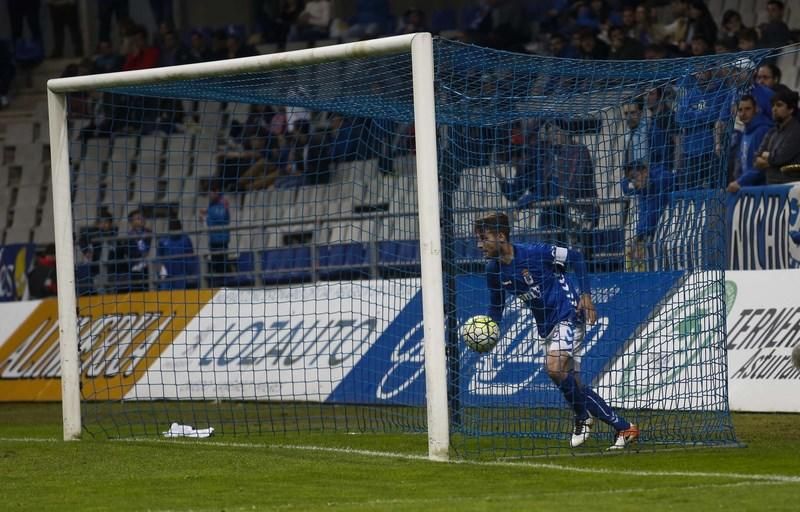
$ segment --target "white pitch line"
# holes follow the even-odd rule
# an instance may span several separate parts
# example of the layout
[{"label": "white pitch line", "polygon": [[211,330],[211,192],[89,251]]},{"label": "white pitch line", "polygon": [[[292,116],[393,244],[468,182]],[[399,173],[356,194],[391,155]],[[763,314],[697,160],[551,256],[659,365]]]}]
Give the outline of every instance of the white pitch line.
[{"label": "white pitch line", "polygon": [[[753,474],[706,472],[669,471],[621,470],[598,468],[588,468],[555,464],[523,462],[451,460],[449,464],[461,464],[494,467],[504,467],[541,469],[590,474],[603,474],[627,476],[656,477],[726,478],[750,481],[760,481],[790,483],[800,483],[800,476],[769,474]],[[357,455],[376,458],[395,458],[433,463],[427,456],[401,453],[307,445],[265,444],[212,441],[191,441],[174,444],[199,445],[234,448],[255,448],[333,453],[349,455]],[[162,444],[170,440],[134,439],[118,440],[120,441],[136,443],[158,443]]]},{"label": "white pitch line", "polygon": [[[580,473],[651,477],[727,478],[740,480],[787,483],[800,483],[800,476],[771,474],[752,474],[709,472],[667,471],[623,470],[600,468],[588,468],[555,464],[523,462],[452,460],[449,464],[461,464],[491,467],[505,467],[541,469]],[[356,455],[377,458],[395,458],[426,462],[431,462],[427,456],[392,452],[386,452],[358,449],[304,445],[268,444],[193,440],[186,442],[175,442],[175,440],[149,439],[120,439],[115,442],[123,442],[153,444],[163,444],[172,442],[174,446],[187,445],[195,445],[231,448],[249,448],[320,452]],[[53,438],[0,438],[0,442],[59,442]]]},{"label": "white pitch line", "polygon": [[59,442],[59,440],[55,438],[28,438],[24,437],[22,438],[0,438],[0,442],[17,442],[21,443],[30,442],[52,443]]}]

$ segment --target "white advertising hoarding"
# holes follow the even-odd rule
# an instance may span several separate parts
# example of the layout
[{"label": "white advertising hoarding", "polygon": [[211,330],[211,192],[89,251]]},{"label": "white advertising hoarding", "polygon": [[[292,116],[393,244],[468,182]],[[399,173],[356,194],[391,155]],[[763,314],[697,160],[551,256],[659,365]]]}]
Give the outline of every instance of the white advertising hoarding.
[{"label": "white advertising hoarding", "polygon": [[800,270],[772,270],[768,271],[732,271],[726,273],[729,392],[731,409],[743,411],[765,411],[800,412],[800,370],[793,367],[791,360],[791,350],[800,343]]}]

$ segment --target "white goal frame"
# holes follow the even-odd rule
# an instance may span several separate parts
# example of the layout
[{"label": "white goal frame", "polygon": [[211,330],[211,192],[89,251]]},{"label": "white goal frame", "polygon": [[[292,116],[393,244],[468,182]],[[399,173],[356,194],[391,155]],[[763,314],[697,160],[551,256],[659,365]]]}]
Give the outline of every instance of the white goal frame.
[{"label": "white goal frame", "polygon": [[433,42],[430,33],[417,33],[345,44],[236,59],[134,71],[54,79],[47,81],[47,88],[51,150],[51,167],[57,265],[63,429],[64,440],[80,439],[81,432],[80,391],[80,368],[77,323],[77,305],[74,270],[74,238],[71,207],[71,196],[66,99],[66,93],[105,88],[159,83],[205,77],[231,75],[355,58],[394,54],[410,53],[412,64],[418,190],[423,308],[428,444],[429,459],[448,461],[449,443],[449,424],[445,348],[443,295],[434,84]]}]

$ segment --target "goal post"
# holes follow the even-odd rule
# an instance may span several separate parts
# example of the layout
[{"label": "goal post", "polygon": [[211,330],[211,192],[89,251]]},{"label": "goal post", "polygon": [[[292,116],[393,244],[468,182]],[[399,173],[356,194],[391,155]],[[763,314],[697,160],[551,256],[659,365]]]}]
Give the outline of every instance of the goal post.
[{"label": "goal post", "polygon": [[59,283],[60,356],[62,372],[63,427],[65,440],[78,439],[81,431],[80,400],[80,368],[76,311],[77,307],[74,270],[74,231],[71,212],[69,150],[65,93],[244,73],[340,60],[352,57],[365,57],[405,52],[410,52],[413,65],[413,92],[416,130],[419,135],[416,151],[420,218],[421,270],[424,289],[423,304],[425,357],[428,421],[429,457],[433,460],[448,460],[449,434],[444,347],[444,329],[439,222],[435,105],[433,83],[433,59],[432,38],[429,33],[419,33],[366,41],[232,60],[91,76],[53,79],[48,81],[48,105],[50,120],[52,174]]},{"label": "goal post", "polygon": [[[486,261],[472,232],[476,220],[498,212],[508,213],[512,242],[547,245],[542,254],[564,254],[557,246],[574,249],[564,280],[583,269],[598,315],[578,350],[580,380],[641,429],[641,447],[735,444],[728,403],[724,279],[723,208],[730,155],[725,149],[734,129],[733,104],[751,87],[753,71],[769,50],[660,61],[580,61],[509,53],[446,40],[423,33],[231,60],[48,81],[53,206],[56,226],[64,439],[77,439],[83,434],[123,437],[162,435],[174,423],[216,428],[217,436],[355,432],[417,434],[432,461],[457,457],[516,458],[568,452],[576,413],[544,370],[546,338],[528,307],[542,290],[527,268],[504,285],[522,295],[506,293],[499,344],[483,355],[469,350],[457,331],[468,318],[490,311]],[[55,351],[42,339],[19,372],[54,371]],[[614,441],[615,429],[599,421],[582,451],[603,451]]]}]

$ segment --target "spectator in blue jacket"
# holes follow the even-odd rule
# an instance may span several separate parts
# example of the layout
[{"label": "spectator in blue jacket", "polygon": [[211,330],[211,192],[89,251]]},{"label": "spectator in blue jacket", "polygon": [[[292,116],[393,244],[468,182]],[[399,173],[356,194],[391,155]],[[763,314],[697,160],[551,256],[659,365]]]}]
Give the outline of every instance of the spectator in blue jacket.
[{"label": "spectator in blue jacket", "polygon": [[157,256],[160,267],[158,288],[162,290],[187,289],[192,289],[197,287],[198,264],[191,240],[187,234],[183,232],[182,224],[179,219],[169,219],[169,235],[159,237],[157,244]]},{"label": "spectator in blue jacket", "polygon": [[210,286],[216,286],[223,281],[228,269],[228,248],[230,241],[230,230],[224,228],[230,225],[230,210],[228,200],[223,196],[220,181],[213,181],[209,186],[209,206],[200,210],[201,217],[205,217],[206,224],[209,229],[208,239],[210,255]]},{"label": "spectator in blue jacket", "polygon": [[626,167],[624,176],[621,182],[622,192],[626,195],[633,195],[637,197],[638,215],[638,222],[636,226],[634,239],[628,250],[628,259],[633,270],[644,270],[647,259],[647,246],[652,243],[663,208],[667,205],[670,193],[674,187],[674,176],[672,172],[661,165],[649,165],[645,162],[633,162]]},{"label": "spectator in blue jacket", "polygon": [[719,128],[726,123],[731,114],[731,87],[723,80],[719,80],[710,70],[702,70],[684,78],[679,91],[676,113],[676,121],[681,130],[680,145],[682,159],[679,163],[680,171],[676,178],[679,188],[686,190],[690,189],[707,188],[717,185],[714,180],[721,162],[720,153]]},{"label": "spectator in blue jacket", "polygon": [[738,101],[738,118],[744,125],[744,131],[741,137],[737,154],[736,179],[728,184],[727,191],[733,193],[738,192],[742,186],[757,186],[765,184],[766,180],[764,173],[754,167],[756,153],[764,137],[773,125],[770,119],[760,113],[754,97],[750,95],[745,95]]}]

